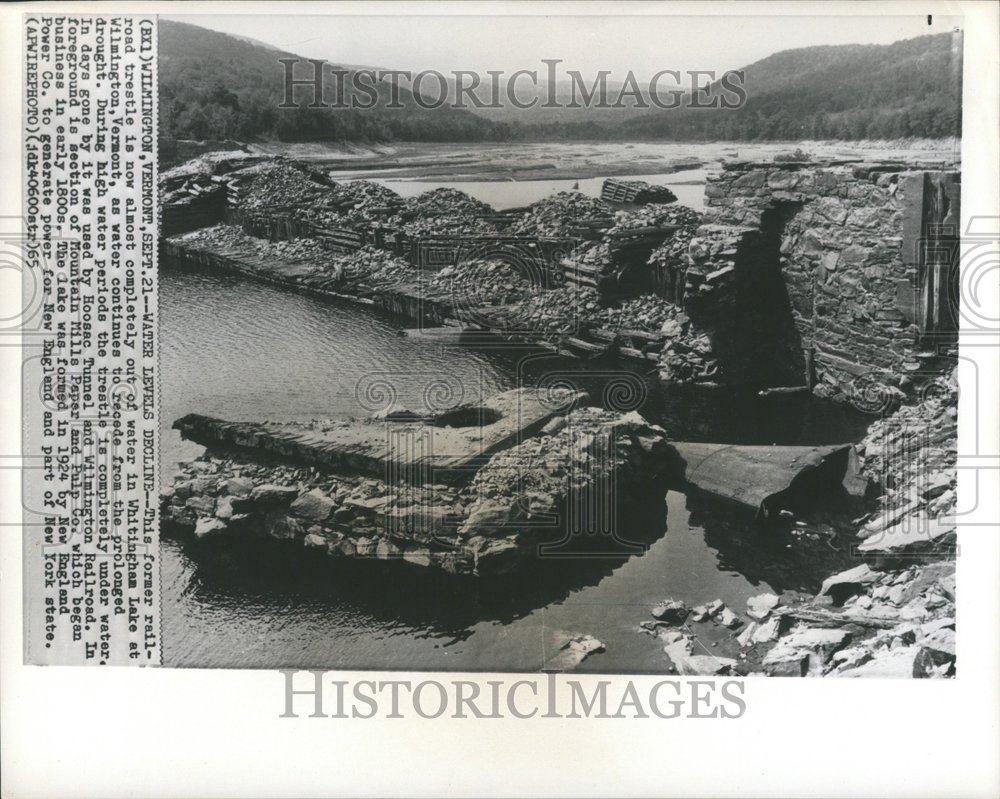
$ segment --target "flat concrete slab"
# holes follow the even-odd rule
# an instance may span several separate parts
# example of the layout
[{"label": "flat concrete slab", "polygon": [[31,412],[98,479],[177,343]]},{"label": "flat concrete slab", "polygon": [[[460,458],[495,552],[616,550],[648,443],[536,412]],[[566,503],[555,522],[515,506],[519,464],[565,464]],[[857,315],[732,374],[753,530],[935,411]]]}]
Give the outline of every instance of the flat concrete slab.
[{"label": "flat concrete slab", "polygon": [[230,422],[192,413],[175,421],[173,427],[181,431],[182,436],[202,444],[246,448],[274,456],[325,466],[334,470],[373,475],[391,482],[406,480],[410,485],[468,482],[487,457],[536,434],[554,416],[565,414],[588,396],[585,392],[524,388],[507,391],[484,400],[481,404],[459,406],[426,419],[408,420],[395,413],[388,418],[353,421],[333,421],[315,424]]}]

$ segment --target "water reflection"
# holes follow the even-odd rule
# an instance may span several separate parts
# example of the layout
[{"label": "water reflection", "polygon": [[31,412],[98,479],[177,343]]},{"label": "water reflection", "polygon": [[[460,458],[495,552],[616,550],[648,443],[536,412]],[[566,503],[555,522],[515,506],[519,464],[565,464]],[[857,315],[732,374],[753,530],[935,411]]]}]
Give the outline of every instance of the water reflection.
[{"label": "water reflection", "polygon": [[749,584],[769,586],[776,594],[791,591],[815,593],[825,576],[857,564],[850,554],[848,543],[836,535],[836,526],[819,521],[829,516],[820,511],[807,516],[811,529],[823,528],[828,534],[804,543],[795,539],[791,529],[756,523],[751,512],[741,508],[727,506],[710,497],[692,491],[687,497],[688,525],[702,532],[705,544],[717,554],[718,568],[741,575]]},{"label": "water reflection", "polygon": [[[488,579],[452,575],[402,562],[370,559],[334,559],[290,543],[259,539],[234,545],[232,541],[198,542],[185,537],[173,543],[188,560],[193,571],[189,597],[202,604],[241,607],[257,603],[326,606],[338,614],[361,617],[378,629],[397,622],[430,635],[459,640],[468,636],[473,625],[486,621],[508,624],[537,609],[565,599],[570,594],[599,583],[628,560],[631,554],[608,536],[570,536],[570,543],[551,552],[526,557],[521,567],[509,574]],[[638,543],[644,551],[666,531],[665,485],[631,500],[618,522],[618,529],[627,529],[630,542]]]},{"label": "water reflection", "polygon": [[[736,608],[761,590],[809,590],[828,569],[823,558],[838,556],[824,542],[788,549],[777,539],[763,537],[745,517],[674,491],[656,490],[624,524],[625,537],[650,546],[645,556],[578,559],[545,559],[498,583],[463,580],[400,564],[319,561],[298,550],[250,546],[210,552],[167,540],[162,551],[164,661],[169,665],[271,667],[285,665],[343,668],[537,668],[541,642],[552,628],[591,633],[609,645],[606,653],[587,659],[584,669],[654,671],[664,668],[662,652],[633,630],[652,605],[669,595],[694,605],[720,598]],[[421,375],[447,373],[460,379],[469,399],[524,384],[535,385],[555,373],[589,391],[594,401],[640,411],[678,440],[730,440],[741,443],[833,443],[853,439],[867,421],[806,396],[763,398],[665,387],[648,374],[628,367],[568,360],[525,348],[468,348],[399,337],[404,321],[342,303],[330,303],[220,275],[166,271],[161,274],[162,475],[172,478],[171,462],[196,456],[202,448],[180,440],[169,424],[190,411],[234,419],[307,419],[364,415],[353,388],[364,375],[392,370],[412,378],[398,381],[401,404],[418,404],[426,387]]]}]

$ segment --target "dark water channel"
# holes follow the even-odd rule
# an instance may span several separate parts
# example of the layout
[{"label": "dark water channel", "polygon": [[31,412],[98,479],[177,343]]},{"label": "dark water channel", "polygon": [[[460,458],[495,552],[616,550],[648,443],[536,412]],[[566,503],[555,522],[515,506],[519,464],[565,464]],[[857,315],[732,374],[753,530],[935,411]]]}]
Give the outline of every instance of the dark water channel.
[{"label": "dark water channel", "polygon": [[[738,610],[756,593],[815,590],[819,580],[847,557],[824,543],[801,544],[756,529],[747,516],[701,498],[670,491],[626,516],[627,537],[649,547],[643,555],[590,558],[555,557],[498,584],[459,580],[401,564],[316,560],[277,545],[206,553],[172,540],[163,542],[163,634],[165,663],[175,666],[537,670],[555,629],[591,634],[606,643],[607,651],[586,660],[583,670],[660,672],[669,664],[657,643],[634,630],[656,602],[670,596],[696,605],[720,598]],[[227,276],[164,268],[160,282],[162,465],[164,483],[173,478],[177,462],[195,457],[202,448],[179,438],[169,425],[184,413],[197,412],[229,419],[300,420],[368,415],[390,386],[400,404],[415,408],[468,401],[515,386],[560,381],[588,389],[594,402],[626,410],[634,408],[663,425],[674,439],[751,443],[833,443],[857,439],[868,420],[806,396],[761,399],[665,389],[648,376],[619,366],[594,366],[528,350],[471,348],[400,337],[401,320],[346,303],[330,303]],[[706,639],[729,637],[729,632],[709,630]]]}]

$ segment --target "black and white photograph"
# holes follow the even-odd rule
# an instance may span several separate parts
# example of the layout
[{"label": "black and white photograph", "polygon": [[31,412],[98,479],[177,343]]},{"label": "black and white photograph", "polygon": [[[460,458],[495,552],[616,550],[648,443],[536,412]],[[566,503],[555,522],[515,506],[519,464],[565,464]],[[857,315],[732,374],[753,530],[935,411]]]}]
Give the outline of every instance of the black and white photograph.
[{"label": "black and white photograph", "polygon": [[[159,20],[162,618],[163,662],[178,666],[346,668],[940,678],[954,677],[957,349],[962,20],[916,17],[830,20],[747,19],[740,41],[715,43],[713,18],[679,18],[672,69],[659,71],[654,31],[636,34],[636,18],[608,18],[597,33],[586,19],[318,19],[192,16]],[[464,31],[502,25],[487,48]]]},{"label": "black and white photograph", "polygon": [[0,793],[4,799],[431,797],[995,797],[1000,795],[1000,602],[1000,5],[984,0],[802,2],[798,0],[289,0],[51,1],[0,6],[0,403]]}]

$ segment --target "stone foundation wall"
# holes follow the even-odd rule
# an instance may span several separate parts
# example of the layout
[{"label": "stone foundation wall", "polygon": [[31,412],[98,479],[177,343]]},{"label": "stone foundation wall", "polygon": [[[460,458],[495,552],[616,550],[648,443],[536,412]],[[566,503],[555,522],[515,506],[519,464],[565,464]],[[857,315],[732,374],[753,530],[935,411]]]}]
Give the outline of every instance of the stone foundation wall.
[{"label": "stone foundation wall", "polygon": [[[931,353],[924,353],[927,333],[947,333],[948,319],[928,325],[921,308],[941,307],[951,264],[933,263],[927,252],[957,238],[958,172],[913,168],[898,164],[823,164],[796,162],[761,164],[738,162],[725,165],[705,186],[709,214],[689,249],[690,262],[685,287],[685,305],[695,322],[714,331],[713,347],[728,360],[731,380],[769,385],[807,383],[820,395],[844,398],[859,378],[891,389],[905,383],[909,375],[923,370]],[[929,288],[928,275],[938,270],[938,284]]]}]

